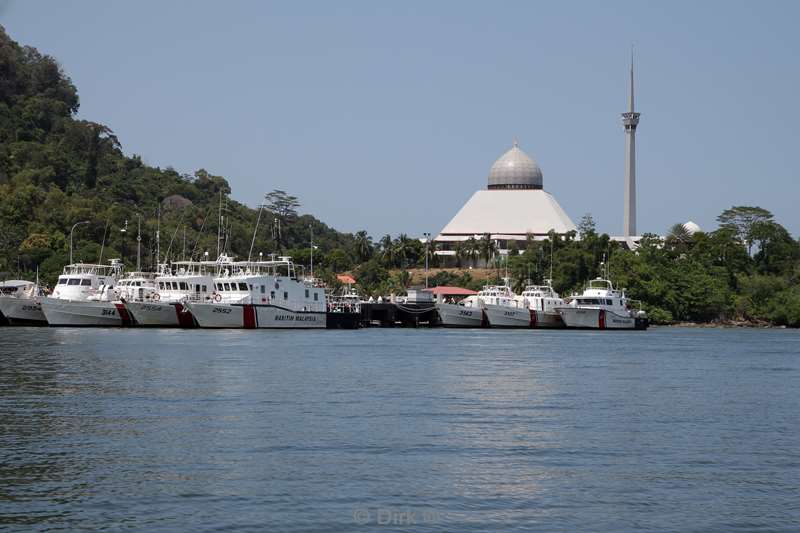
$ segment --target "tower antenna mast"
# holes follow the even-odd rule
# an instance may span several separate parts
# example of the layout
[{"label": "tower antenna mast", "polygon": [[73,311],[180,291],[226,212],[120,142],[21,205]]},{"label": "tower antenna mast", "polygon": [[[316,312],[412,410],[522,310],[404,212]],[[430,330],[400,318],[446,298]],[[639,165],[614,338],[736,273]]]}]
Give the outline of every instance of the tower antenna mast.
[{"label": "tower antenna mast", "polygon": [[634,48],[631,44],[630,80],[629,95],[629,110],[621,115],[626,135],[626,152],[624,198],[623,232],[626,239],[637,236],[636,223],[636,178],[635,135],[639,121],[640,113],[635,111],[634,89]]}]

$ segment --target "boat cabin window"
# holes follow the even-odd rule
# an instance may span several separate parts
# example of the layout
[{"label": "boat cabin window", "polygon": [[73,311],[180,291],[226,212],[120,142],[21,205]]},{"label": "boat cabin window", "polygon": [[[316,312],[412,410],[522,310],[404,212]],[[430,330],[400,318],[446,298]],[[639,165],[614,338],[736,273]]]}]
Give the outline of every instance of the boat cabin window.
[{"label": "boat cabin window", "polygon": [[260,290],[261,294],[265,294],[266,291],[264,290],[266,289],[265,285],[261,285],[260,288]]},{"label": "boat cabin window", "polygon": [[228,283],[224,283],[223,286],[223,290],[226,291],[230,291],[230,284]]},{"label": "boat cabin window", "polygon": [[81,282],[81,286],[91,286],[91,280],[89,279],[82,279]]},{"label": "boat cabin window", "polygon": [[270,291],[270,297],[271,299],[275,299],[275,291]]},{"label": "boat cabin window", "polygon": [[186,282],[180,282],[180,289],[183,290],[188,290],[188,286]]},{"label": "boat cabin window", "polygon": [[305,289],[305,298],[309,298],[310,293],[309,289]]},{"label": "boat cabin window", "polygon": [[68,281],[68,285],[72,286],[79,285],[80,283],[80,279],[70,278]]},{"label": "boat cabin window", "polygon": [[284,291],[283,295],[283,299],[286,300],[288,300],[288,292]]},{"label": "boat cabin window", "polygon": [[314,301],[318,301],[318,292],[315,292],[314,295]]},{"label": "boat cabin window", "polygon": [[59,285],[63,284],[67,284],[67,279],[65,278],[59,278],[58,283]]},{"label": "boat cabin window", "polygon": [[245,283],[239,283],[239,290],[243,291],[247,291],[248,289],[247,284]]},{"label": "boat cabin window", "polygon": [[607,299],[606,302],[607,305],[613,305],[613,300]]},{"label": "boat cabin window", "polygon": [[207,287],[206,285],[202,285],[202,292],[207,292]]}]

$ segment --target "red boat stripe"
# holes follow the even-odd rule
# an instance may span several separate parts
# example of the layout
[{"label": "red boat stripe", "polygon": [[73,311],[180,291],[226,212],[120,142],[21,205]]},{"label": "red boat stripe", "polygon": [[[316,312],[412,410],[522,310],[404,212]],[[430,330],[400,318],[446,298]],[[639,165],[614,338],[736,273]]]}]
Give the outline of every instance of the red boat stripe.
[{"label": "red boat stripe", "polygon": [[537,323],[537,317],[536,310],[531,310],[531,321],[530,326],[531,328],[535,328]]},{"label": "red boat stripe", "polygon": [[244,328],[249,329],[255,329],[256,325],[255,309],[253,305],[243,305],[243,324]]},{"label": "red boat stripe", "polygon": [[599,329],[606,329],[606,320],[605,311],[606,310],[602,309],[599,312]]},{"label": "red boat stripe", "polygon": [[177,303],[174,305],[176,312],[177,318],[179,326],[183,328],[190,328],[194,327],[193,319],[191,313],[187,311],[184,312],[184,308],[182,304]]},{"label": "red boat stripe", "polygon": [[122,321],[122,326],[128,326],[132,325],[132,321],[130,316],[125,307],[123,303],[114,303],[117,310],[118,314]]}]

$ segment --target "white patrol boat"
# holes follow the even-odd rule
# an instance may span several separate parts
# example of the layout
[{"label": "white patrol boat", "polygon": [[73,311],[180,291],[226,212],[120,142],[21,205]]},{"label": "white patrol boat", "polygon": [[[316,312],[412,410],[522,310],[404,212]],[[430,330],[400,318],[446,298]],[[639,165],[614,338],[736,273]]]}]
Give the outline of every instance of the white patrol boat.
[{"label": "white patrol boat", "polygon": [[601,278],[591,280],[581,295],[575,295],[567,305],[555,308],[568,328],[597,329],[616,329],[643,330],[648,328],[648,322],[645,312],[641,310],[634,310],[631,306],[631,301],[626,296],[624,291],[615,290],[611,281]]},{"label": "white patrol boat", "polygon": [[516,296],[508,285],[508,279],[505,285],[489,286],[484,287],[477,295],[484,303],[484,310],[490,327],[502,327],[507,328],[511,327],[522,328],[527,328],[531,326],[531,315],[527,306],[523,305],[522,301],[517,300]]},{"label": "white patrol boat", "polygon": [[117,259],[112,259],[110,265],[90,264],[79,263],[66,266],[51,296],[42,298],[41,303],[44,314],[50,326],[116,326],[131,325],[132,321],[123,304],[117,301],[117,296],[114,289],[121,274],[123,266]]},{"label": "white patrol boat", "polygon": [[440,325],[447,327],[457,327],[476,328],[489,326],[484,313],[484,302],[476,295],[470,295],[455,303],[436,302],[435,306],[440,320]]},{"label": "white patrol boat", "polygon": [[566,304],[553,289],[551,280],[547,279],[545,285],[527,285],[522,294],[516,297],[524,306],[530,310],[530,326],[536,328],[564,328],[564,323],[556,309]]},{"label": "white patrol boat", "polygon": [[169,269],[163,265],[161,274],[155,277],[155,290],[143,299],[125,302],[125,307],[139,326],[173,327],[196,327],[193,316],[185,307],[186,301],[211,302],[217,293],[215,291],[214,277],[222,270],[232,268],[234,263],[228,256],[222,255],[215,261],[186,261],[174,262]]},{"label": "white patrol boat", "polygon": [[296,276],[294,265],[290,257],[281,257],[272,261],[235,262],[231,271],[226,271],[214,280],[216,290],[210,302],[187,300],[185,304],[200,328],[326,328],[326,290]]},{"label": "white patrol boat", "polygon": [[8,280],[0,283],[0,315],[4,317],[10,325],[47,325],[46,319],[42,311],[40,302],[43,292],[37,283],[23,280]]}]

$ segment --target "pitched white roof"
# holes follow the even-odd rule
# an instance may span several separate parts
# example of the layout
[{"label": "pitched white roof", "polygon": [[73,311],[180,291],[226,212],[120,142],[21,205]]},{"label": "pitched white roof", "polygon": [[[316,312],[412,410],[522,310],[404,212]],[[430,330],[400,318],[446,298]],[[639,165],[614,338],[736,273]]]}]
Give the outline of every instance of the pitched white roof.
[{"label": "pitched white roof", "polygon": [[575,225],[559,205],[552,195],[540,189],[502,189],[500,190],[481,190],[476,192],[444,228],[437,239],[450,235],[481,235],[486,233],[524,236],[529,233],[536,234],[546,234],[551,230],[561,234],[577,229]]}]

